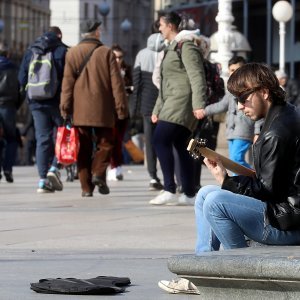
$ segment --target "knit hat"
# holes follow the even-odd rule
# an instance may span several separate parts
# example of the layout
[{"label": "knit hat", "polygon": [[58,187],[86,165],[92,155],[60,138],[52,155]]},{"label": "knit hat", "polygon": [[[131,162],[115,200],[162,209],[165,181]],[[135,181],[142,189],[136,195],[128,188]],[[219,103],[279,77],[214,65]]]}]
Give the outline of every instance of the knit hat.
[{"label": "knit hat", "polygon": [[100,26],[102,22],[101,21],[93,20],[85,20],[80,23],[80,29],[81,33],[89,33],[94,31]]}]

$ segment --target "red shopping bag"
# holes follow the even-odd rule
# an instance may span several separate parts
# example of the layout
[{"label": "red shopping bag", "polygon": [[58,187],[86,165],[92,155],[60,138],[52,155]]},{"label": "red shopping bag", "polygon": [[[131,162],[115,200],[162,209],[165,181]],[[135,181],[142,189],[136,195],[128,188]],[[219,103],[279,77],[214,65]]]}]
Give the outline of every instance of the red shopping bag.
[{"label": "red shopping bag", "polygon": [[77,157],[79,149],[79,142],[78,129],[74,127],[70,128],[66,126],[61,126],[63,127],[58,127],[55,148],[55,152],[58,162],[64,165],[67,165],[75,163],[77,161]]}]

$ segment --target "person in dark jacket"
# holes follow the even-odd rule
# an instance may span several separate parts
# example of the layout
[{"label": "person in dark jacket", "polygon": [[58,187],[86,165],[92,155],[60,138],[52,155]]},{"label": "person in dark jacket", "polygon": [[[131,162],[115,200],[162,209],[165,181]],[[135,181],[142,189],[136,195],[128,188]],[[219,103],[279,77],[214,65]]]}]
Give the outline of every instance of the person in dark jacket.
[{"label": "person in dark jacket", "polygon": [[[222,187],[210,185],[201,188],[197,196],[195,207],[197,230],[197,236],[196,253],[219,250],[220,243],[227,249],[247,247],[245,236],[259,243],[273,245],[300,245],[300,219],[291,217],[288,213],[289,209],[282,209],[282,207],[289,207],[291,198],[298,205],[300,198],[300,114],[296,107],[285,101],[285,93],[281,88],[273,71],[267,65],[256,63],[250,63],[241,67],[232,74],[227,85],[228,89],[236,98],[238,102],[238,108],[248,117],[252,120],[265,119],[261,132],[253,147],[254,164],[256,173],[255,177],[239,176],[230,177],[220,162],[214,162],[207,159],[204,160],[208,168]],[[282,211],[281,216],[286,218],[286,222],[282,222],[275,216],[278,209]]]},{"label": "person in dark jacket", "polygon": [[14,65],[8,57],[8,50],[2,43],[0,46],[0,115],[2,120],[3,136],[0,148],[0,172],[2,168],[7,182],[12,183],[13,181],[13,166],[16,160],[18,145],[17,138],[16,117],[16,113],[21,105],[23,100],[20,96],[19,89],[20,91],[18,80],[18,69],[16,65]]},{"label": "person in dark jacket", "polygon": [[152,123],[151,118],[152,112],[158,96],[158,88],[153,84],[152,77],[159,52],[163,50],[165,46],[163,36],[159,33],[153,33],[148,38],[147,43],[147,47],[139,51],[136,57],[133,72],[133,82],[134,88],[131,100],[131,107],[132,105],[131,116],[133,119],[140,115],[143,115],[143,123],[146,152],[147,168],[151,179],[149,185],[149,190],[162,190],[163,186],[160,181],[157,175],[157,157],[152,142],[152,138],[156,124]]},{"label": "person in dark jacket", "polygon": [[55,66],[57,73],[58,87],[55,96],[52,98],[44,100],[31,99],[27,97],[30,110],[32,114],[35,126],[36,144],[36,161],[40,178],[37,191],[39,193],[47,193],[56,191],[61,191],[63,187],[60,176],[58,163],[54,153],[55,144],[54,144],[57,127],[61,126],[63,122],[59,109],[61,88],[65,61],[65,56],[68,48],[61,42],[61,32],[58,27],[51,27],[48,31],[38,38],[34,42],[25,53],[22,61],[19,73],[19,82],[25,91],[28,80],[28,72],[30,61],[34,53],[44,53],[51,51],[53,55]]},{"label": "person in dark jacket", "polygon": [[[218,251],[221,243],[224,249],[244,248],[249,246],[245,237],[262,244],[275,245],[300,245],[300,220],[298,211],[293,217],[290,213],[293,204],[299,211],[300,190],[300,112],[296,107],[285,101],[285,93],[280,86],[277,78],[269,66],[257,63],[249,63],[241,67],[230,76],[227,85],[228,91],[236,97],[239,109],[248,117],[254,121],[265,118],[261,132],[253,147],[254,164],[256,173],[254,177],[242,176],[236,176],[230,177],[220,161],[210,161],[205,157],[204,161],[208,168],[221,186],[209,185],[201,188],[196,197],[195,210],[197,231],[196,254],[199,255],[204,252]],[[171,281],[163,280],[157,283],[162,289],[169,292],[198,294],[199,292],[196,286],[184,278],[177,278]],[[275,215],[282,217],[283,221]]]}]

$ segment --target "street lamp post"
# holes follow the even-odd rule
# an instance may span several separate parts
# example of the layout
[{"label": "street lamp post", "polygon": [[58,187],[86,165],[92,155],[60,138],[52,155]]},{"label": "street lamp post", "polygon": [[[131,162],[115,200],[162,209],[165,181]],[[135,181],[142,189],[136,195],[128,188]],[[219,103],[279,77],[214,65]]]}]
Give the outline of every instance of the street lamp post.
[{"label": "street lamp post", "polygon": [[216,20],[218,24],[218,35],[217,33],[218,46],[217,61],[221,64],[222,68],[222,76],[227,82],[228,72],[228,62],[232,55],[231,47],[232,39],[232,23],[234,20],[232,13],[232,0],[218,0],[218,15],[216,16]]},{"label": "street lamp post", "polygon": [[274,19],[279,22],[279,36],[280,40],[279,55],[279,70],[284,72],[285,68],[285,32],[286,34],[285,27],[285,23],[289,21],[292,18],[293,12],[291,4],[286,1],[282,0],[277,2],[276,2],[273,7],[272,12]]},{"label": "street lamp post", "polygon": [[110,11],[110,7],[107,3],[106,0],[103,0],[105,1],[98,5],[99,12],[103,18],[103,26],[106,30],[106,18]]}]

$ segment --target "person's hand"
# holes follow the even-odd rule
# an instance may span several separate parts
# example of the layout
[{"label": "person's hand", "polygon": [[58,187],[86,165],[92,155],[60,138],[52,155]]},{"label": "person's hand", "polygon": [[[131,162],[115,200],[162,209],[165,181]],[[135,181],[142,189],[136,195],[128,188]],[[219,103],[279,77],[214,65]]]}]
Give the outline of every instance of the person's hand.
[{"label": "person's hand", "polygon": [[193,113],[195,117],[195,118],[200,119],[202,119],[206,116],[205,111],[204,109],[197,109],[193,111]]},{"label": "person's hand", "polygon": [[254,134],[253,140],[253,144],[256,143],[257,140],[259,136],[257,133],[255,136]]},{"label": "person's hand", "polygon": [[222,163],[220,160],[216,161],[209,160],[208,158],[205,158],[204,161],[205,164],[213,176],[215,177],[216,181],[222,185],[225,178],[227,174],[227,172]]},{"label": "person's hand", "polygon": [[157,115],[153,115],[152,114],[151,119],[153,123],[157,123],[158,119],[158,116]]}]

